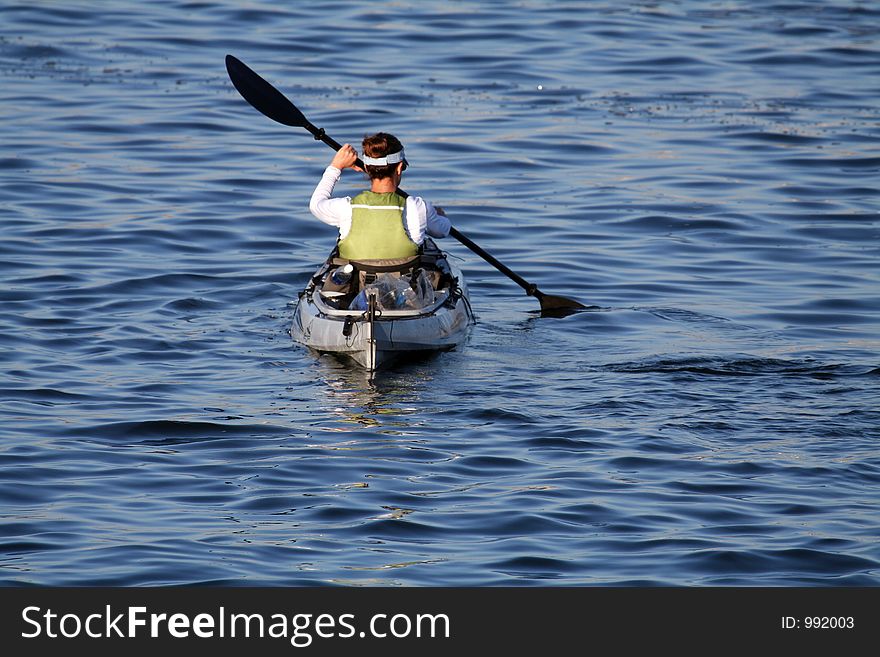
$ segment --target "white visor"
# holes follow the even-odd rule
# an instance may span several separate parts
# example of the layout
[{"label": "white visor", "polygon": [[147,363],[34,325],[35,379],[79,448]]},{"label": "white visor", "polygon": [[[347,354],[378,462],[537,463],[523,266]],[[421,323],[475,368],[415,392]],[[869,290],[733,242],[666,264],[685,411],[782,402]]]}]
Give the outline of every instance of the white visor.
[{"label": "white visor", "polygon": [[399,163],[405,159],[404,149],[380,158],[374,158],[364,155],[362,156],[362,160],[365,165],[378,166],[382,166]]}]

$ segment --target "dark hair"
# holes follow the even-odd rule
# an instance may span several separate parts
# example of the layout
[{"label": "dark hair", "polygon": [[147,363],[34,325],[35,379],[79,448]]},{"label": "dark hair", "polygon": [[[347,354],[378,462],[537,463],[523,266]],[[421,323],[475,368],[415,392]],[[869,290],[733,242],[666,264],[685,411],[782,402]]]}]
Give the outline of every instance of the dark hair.
[{"label": "dark hair", "polygon": [[[369,157],[380,158],[393,153],[396,153],[403,149],[401,142],[394,136],[390,134],[380,132],[373,135],[368,135],[362,140],[363,154]],[[397,167],[397,163],[379,166],[365,165],[365,169],[370,179],[377,179],[388,178],[392,176]]]}]

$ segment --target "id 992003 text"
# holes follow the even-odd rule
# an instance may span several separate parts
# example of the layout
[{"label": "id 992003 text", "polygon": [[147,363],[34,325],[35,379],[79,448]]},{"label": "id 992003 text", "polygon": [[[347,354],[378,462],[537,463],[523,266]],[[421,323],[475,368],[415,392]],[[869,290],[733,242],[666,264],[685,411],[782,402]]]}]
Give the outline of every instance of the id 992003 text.
[{"label": "id 992003 text", "polygon": [[852,616],[807,616],[801,617],[783,616],[781,620],[781,628],[789,630],[848,630],[855,629],[855,618]]}]

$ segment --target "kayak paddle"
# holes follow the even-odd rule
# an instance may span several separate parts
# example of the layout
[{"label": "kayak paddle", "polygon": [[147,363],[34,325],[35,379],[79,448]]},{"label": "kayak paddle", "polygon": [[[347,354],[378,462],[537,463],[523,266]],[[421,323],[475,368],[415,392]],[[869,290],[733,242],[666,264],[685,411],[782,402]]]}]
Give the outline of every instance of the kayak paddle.
[{"label": "kayak paddle", "polygon": [[[234,56],[227,54],[225,62],[229,76],[233,84],[245,100],[261,113],[273,120],[286,126],[306,128],[318,140],[323,142],[337,152],[342,145],[327,135],[323,128],[319,128],[310,122],[299,109],[276,88]],[[543,313],[562,315],[586,307],[578,301],[559,296],[549,295],[540,291],[536,285],[528,282],[452,226],[450,235],[523,288],[527,294],[538,299]],[[359,158],[355,164],[363,169],[363,163]],[[399,194],[408,196],[403,190],[397,189]]]}]

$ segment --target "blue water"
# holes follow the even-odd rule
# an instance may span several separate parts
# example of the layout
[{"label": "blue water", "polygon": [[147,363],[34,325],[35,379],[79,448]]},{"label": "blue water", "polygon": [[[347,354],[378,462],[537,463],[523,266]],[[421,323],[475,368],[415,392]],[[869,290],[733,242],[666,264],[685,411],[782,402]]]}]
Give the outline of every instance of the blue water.
[{"label": "blue water", "polygon": [[[0,1],[0,278],[0,585],[315,584],[380,585],[880,585],[880,203],[880,4],[866,1],[565,3],[439,1],[274,3],[266,1],[26,2]],[[541,318],[533,299],[451,238],[443,243],[466,273],[479,321],[463,349],[386,373],[375,382],[331,357],[319,357],[290,342],[291,303],[333,243],[334,232],[310,217],[306,202],[332,152],[305,132],[270,122],[243,101],[225,76],[225,54],[238,56],[279,88],[336,140],[358,142],[365,133],[388,129],[403,139],[411,165],[403,185],[443,206],[460,230],[546,292],[577,298],[593,308],[564,318]],[[363,182],[349,171],[338,191],[355,192]]]}]

